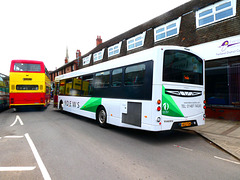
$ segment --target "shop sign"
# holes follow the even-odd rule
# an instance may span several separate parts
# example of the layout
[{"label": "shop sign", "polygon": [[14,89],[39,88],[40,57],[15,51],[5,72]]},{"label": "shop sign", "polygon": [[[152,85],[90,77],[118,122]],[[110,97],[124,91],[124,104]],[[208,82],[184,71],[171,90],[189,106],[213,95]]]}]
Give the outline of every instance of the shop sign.
[{"label": "shop sign", "polygon": [[192,50],[195,52],[197,52],[200,56],[206,60],[211,60],[223,58],[228,57],[236,56],[240,55],[240,35],[236,36],[235,36],[222,39],[215,41],[210,42],[201,44],[200,45],[192,46],[191,49]]}]

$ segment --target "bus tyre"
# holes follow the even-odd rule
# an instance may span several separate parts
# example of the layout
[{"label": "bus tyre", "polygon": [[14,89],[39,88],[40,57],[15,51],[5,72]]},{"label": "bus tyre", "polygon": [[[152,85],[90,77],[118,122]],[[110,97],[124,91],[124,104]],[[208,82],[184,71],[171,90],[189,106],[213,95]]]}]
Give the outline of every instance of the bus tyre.
[{"label": "bus tyre", "polygon": [[107,115],[106,110],[102,107],[100,107],[97,112],[97,116],[96,117],[98,122],[101,128],[102,127],[106,127],[104,128],[108,127],[107,120]]}]

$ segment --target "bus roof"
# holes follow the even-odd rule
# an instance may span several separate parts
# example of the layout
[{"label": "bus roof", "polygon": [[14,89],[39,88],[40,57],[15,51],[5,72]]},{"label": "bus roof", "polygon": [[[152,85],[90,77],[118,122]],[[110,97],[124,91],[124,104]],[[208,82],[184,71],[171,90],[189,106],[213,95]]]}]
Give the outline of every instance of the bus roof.
[{"label": "bus roof", "polygon": [[68,73],[60,75],[55,77],[55,81],[58,82],[62,79],[71,78],[77,76],[85,75],[93,73],[110,69],[124,66],[151,60],[155,60],[159,52],[160,54],[161,50],[173,49],[182,50],[186,51],[191,52],[191,50],[184,47],[174,46],[155,46],[155,47],[141,51],[131,54],[117,58],[113,60],[111,60],[101,63],[97,64],[87,67]]}]

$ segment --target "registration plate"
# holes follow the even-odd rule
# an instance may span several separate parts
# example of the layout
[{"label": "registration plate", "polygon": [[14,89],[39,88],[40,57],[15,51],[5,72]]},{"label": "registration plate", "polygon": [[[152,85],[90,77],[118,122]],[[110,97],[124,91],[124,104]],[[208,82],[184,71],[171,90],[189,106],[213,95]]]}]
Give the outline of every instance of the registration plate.
[{"label": "registration plate", "polygon": [[181,127],[187,127],[191,126],[191,122],[182,122],[181,125]]}]

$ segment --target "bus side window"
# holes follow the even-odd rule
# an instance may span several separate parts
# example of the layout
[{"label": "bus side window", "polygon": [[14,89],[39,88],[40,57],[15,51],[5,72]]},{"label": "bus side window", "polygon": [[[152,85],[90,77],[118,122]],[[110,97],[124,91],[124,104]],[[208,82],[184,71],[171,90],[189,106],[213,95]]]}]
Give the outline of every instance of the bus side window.
[{"label": "bus side window", "polygon": [[65,80],[61,80],[60,82],[59,91],[59,95],[65,95]]},{"label": "bus side window", "polygon": [[145,64],[137,64],[139,65],[130,66],[125,69],[124,84],[128,86],[144,85],[142,84],[144,84],[144,80],[145,70],[146,69]]},{"label": "bus side window", "polygon": [[66,82],[65,91],[65,95],[71,95],[70,92],[70,91],[72,88],[72,77],[71,79],[67,79]]},{"label": "bus side window", "polygon": [[111,86],[114,87],[120,87],[122,84],[122,68],[118,68],[120,69],[114,69],[112,72],[112,81]]},{"label": "bus side window", "polygon": [[73,80],[73,85],[71,91],[70,89],[70,94],[73,96],[80,96],[81,95],[82,81],[82,77],[74,77]]},{"label": "bus side window", "polygon": [[85,96],[92,96],[93,88],[93,75],[91,74],[92,75],[87,75],[82,77],[82,89],[81,93],[83,93],[80,95]]},{"label": "bus side window", "polygon": [[94,81],[94,88],[105,88],[109,87],[110,81],[110,71],[103,71],[105,72],[96,73]]}]

